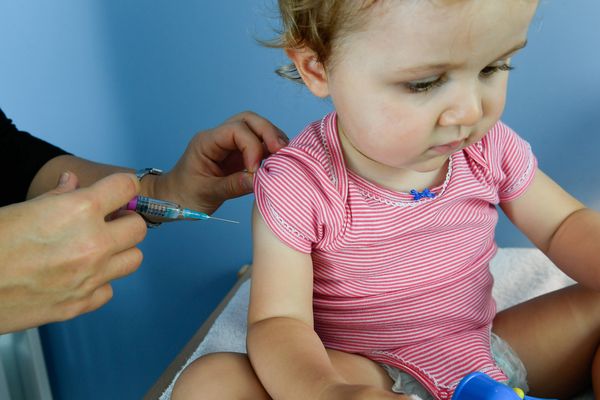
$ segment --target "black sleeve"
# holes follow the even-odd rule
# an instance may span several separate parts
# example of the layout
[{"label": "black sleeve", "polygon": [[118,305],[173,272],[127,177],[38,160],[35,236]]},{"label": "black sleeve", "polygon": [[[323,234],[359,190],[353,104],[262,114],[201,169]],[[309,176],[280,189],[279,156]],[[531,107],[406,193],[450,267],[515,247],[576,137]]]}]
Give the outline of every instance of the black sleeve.
[{"label": "black sleeve", "polygon": [[27,132],[19,131],[0,109],[0,172],[4,181],[0,185],[0,207],[25,200],[30,185],[36,174],[43,165],[51,159],[60,155],[69,154],[63,150],[31,135]]}]

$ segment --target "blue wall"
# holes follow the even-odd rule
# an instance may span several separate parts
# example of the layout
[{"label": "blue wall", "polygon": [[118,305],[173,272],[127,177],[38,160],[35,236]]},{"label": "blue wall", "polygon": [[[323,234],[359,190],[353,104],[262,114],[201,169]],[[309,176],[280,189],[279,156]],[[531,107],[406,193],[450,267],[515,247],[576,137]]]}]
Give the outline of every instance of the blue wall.
[{"label": "blue wall", "polygon": [[[216,125],[236,112],[250,109],[265,115],[291,135],[330,109],[328,102],[312,98],[306,91],[275,76],[271,71],[285,59],[279,52],[259,47],[253,37],[269,38],[272,10],[267,2],[238,1],[208,2],[181,0],[176,2],[63,0],[50,1],[0,2],[0,106],[21,127],[88,159],[135,167],[172,167],[195,131]],[[52,324],[43,328],[42,335],[55,398],[66,399],[138,398],[148,389],[233,284],[238,267],[251,261],[249,209],[253,200],[249,197],[229,202],[216,215],[243,221],[239,226],[208,223],[170,225],[151,232],[142,246],[146,258],[138,273],[114,283],[115,298],[103,309],[66,323]],[[600,28],[600,4],[595,0],[571,2],[544,2],[532,27],[528,48],[514,60],[518,68],[512,74],[505,120],[531,142],[539,158],[541,167],[580,199],[600,210],[599,160],[600,132],[594,121],[600,106]],[[498,238],[501,245],[530,245],[504,221],[499,226]]]}]

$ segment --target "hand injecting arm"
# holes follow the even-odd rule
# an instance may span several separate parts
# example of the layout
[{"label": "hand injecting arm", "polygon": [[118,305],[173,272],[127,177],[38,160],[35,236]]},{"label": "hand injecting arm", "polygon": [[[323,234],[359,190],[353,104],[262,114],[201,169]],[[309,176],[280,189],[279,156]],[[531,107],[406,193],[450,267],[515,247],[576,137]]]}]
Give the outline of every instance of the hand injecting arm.
[{"label": "hand injecting arm", "polygon": [[[147,175],[141,182],[140,195],[173,201],[185,207],[211,214],[226,200],[251,193],[253,189],[253,174],[260,165],[263,158],[287,145],[288,139],[276,126],[260,116],[251,112],[245,112],[236,115],[215,128],[197,133],[190,141],[187,148],[173,169],[160,176]],[[80,186],[85,187],[110,174],[121,172],[134,173],[132,169],[96,163],[73,156],[65,155],[54,158],[44,165],[35,177],[29,189],[28,198],[33,198],[52,189],[61,174],[66,171],[73,171],[78,177]]]},{"label": "hand injecting arm", "polygon": [[113,213],[139,194],[175,201],[185,206],[211,214],[226,200],[252,191],[252,175],[241,170],[255,171],[264,157],[286,145],[288,140],[279,129],[258,115],[247,112],[235,116],[220,126],[197,134],[173,170],[162,176],[146,176],[141,183],[132,175],[118,172],[134,172],[130,169],[97,163],[69,155],[62,155],[51,159],[42,166],[29,185],[27,201],[0,208],[0,333],[32,327],[49,322],[64,320],[95,309],[107,302],[112,296],[111,281],[134,272],[141,264],[142,254],[135,246],[144,238],[146,231],[145,223],[139,215],[129,212]]}]

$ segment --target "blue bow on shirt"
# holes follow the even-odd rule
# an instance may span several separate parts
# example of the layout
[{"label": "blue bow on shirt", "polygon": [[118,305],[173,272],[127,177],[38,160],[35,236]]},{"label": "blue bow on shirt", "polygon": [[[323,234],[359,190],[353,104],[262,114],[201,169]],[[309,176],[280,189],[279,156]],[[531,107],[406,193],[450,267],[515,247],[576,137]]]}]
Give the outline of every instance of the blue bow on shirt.
[{"label": "blue bow on shirt", "polygon": [[418,190],[413,189],[409,192],[413,196],[413,200],[416,201],[420,200],[422,198],[435,198],[435,193],[433,193],[427,188],[426,188],[421,192],[416,191]]}]

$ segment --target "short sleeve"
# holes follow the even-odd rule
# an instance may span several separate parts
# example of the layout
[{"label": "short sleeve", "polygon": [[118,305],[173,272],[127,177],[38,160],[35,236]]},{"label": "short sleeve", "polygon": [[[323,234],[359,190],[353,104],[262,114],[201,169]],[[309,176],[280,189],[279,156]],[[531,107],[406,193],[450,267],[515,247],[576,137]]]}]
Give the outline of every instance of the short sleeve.
[{"label": "short sleeve", "polygon": [[499,121],[482,141],[482,145],[486,160],[493,176],[493,180],[496,185],[500,202],[507,202],[516,199],[525,192],[532,181],[537,167],[537,160],[532,151],[528,142],[523,139],[509,127]]},{"label": "short sleeve", "polygon": [[317,172],[295,154],[293,148],[286,148],[266,160],[256,174],[254,182],[254,190],[257,207],[266,223],[276,236],[284,243],[294,249],[303,253],[311,253],[314,245],[319,242],[322,236],[322,220],[321,216],[324,209],[322,191]]}]

